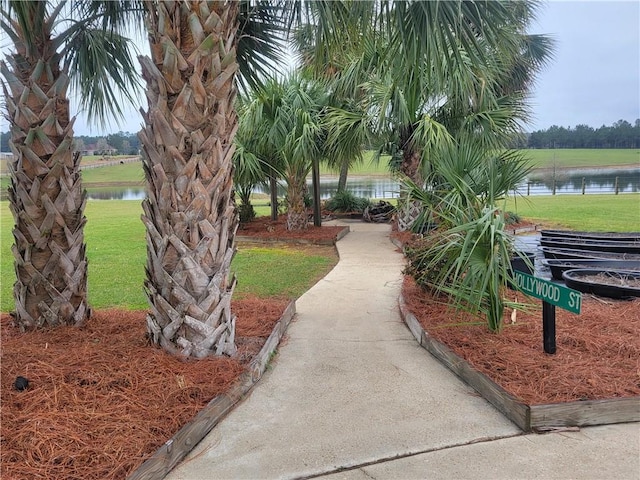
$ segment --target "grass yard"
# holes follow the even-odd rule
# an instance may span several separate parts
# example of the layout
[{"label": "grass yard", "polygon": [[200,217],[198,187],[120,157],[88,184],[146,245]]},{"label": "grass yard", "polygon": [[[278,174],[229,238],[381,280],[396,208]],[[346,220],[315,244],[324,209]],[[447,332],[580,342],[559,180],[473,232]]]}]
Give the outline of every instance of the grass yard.
[{"label": "grass yard", "polygon": [[640,151],[635,149],[528,149],[524,151],[531,160],[534,168],[585,168],[626,166],[633,167],[640,167]]},{"label": "grass yard", "polygon": [[[85,213],[88,220],[85,230],[85,238],[89,263],[89,304],[98,309],[113,307],[132,309],[146,309],[148,306],[143,286],[145,276],[146,248],[144,227],[140,219],[142,208],[138,201],[89,201]],[[240,296],[250,293],[260,296],[276,296],[294,298],[300,295],[321,278],[335,265],[337,258],[332,248],[316,249],[310,248],[302,249],[283,247],[268,248],[239,245],[239,250],[231,266],[238,279],[235,295]],[[12,288],[15,278],[11,249],[13,220],[8,207],[8,202],[4,201],[0,203],[0,311],[5,312],[14,310]]]},{"label": "grass yard", "polygon": [[621,195],[605,194],[541,196],[510,198],[507,202],[506,210],[515,212],[525,219],[544,225],[551,225],[578,230],[611,231],[640,231],[640,193],[630,193]]},{"label": "grass yard", "polygon": [[83,185],[106,183],[133,184],[143,186],[145,181],[144,174],[141,161],[97,168],[85,169],[82,172]]},{"label": "grass yard", "polygon": [[[640,151],[632,149],[528,149],[524,151],[531,160],[534,169],[611,167],[627,166],[631,168],[640,166]],[[144,185],[144,175],[141,162],[131,163],[83,170],[83,183],[85,187],[97,184],[103,184]],[[363,155],[363,161],[350,169],[349,176],[390,176],[387,164],[388,157],[384,156],[376,163],[372,161],[373,151],[365,151]],[[1,168],[0,188],[6,189],[9,184],[9,180],[6,174],[6,161],[2,160],[0,164]],[[326,165],[321,165],[321,175],[338,176],[338,171],[329,169]],[[83,163],[96,163],[87,161],[83,158]]]}]

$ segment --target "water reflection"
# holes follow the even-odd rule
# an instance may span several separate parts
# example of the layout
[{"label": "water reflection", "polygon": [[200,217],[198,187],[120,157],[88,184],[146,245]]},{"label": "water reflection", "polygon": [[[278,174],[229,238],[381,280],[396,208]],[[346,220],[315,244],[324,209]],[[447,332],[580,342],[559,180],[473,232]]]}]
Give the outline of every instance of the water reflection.
[{"label": "water reflection", "polygon": [[565,171],[532,174],[528,180],[528,184],[524,184],[518,188],[519,192],[526,195],[528,190],[530,195],[547,195],[553,193],[554,186],[557,194],[594,193],[615,193],[617,184],[617,190],[621,193],[635,193],[640,192],[640,168],[636,169],[625,169]]},{"label": "water reflection", "polygon": [[[568,171],[532,174],[517,190],[521,195],[552,195],[555,181],[555,190],[557,194],[582,194],[584,181],[584,193],[615,193],[616,177],[618,181],[618,192],[623,193],[635,193],[640,192],[640,168],[619,170],[592,170]],[[384,199],[395,198],[399,197],[400,185],[398,181],[390,177],[354,177],[348,179],[347,188],[355,196],[373,199]],[[140,187],[122,187],[109,189],[88,189],[89,198],[95,200],[132,200],[141,201],[146,197],[145,189]],[[330,198],[337,192],[338,182],[337,177],[321,177],[320,192],[322,199]],[[278,196],[283,197],[286,191],[284,186],[279,186]],[[254,192],[268,194],[268,189],[257,187]],[[307,181],[311,193],[311,180]]]},{"label": "water reflection", "polygon": [[112,188],[107,190],[103,188],[99,189],[94,189],[88,188],[87,191],[89,200],[135,200],[142,201],[146,196],[146,192],[144,188]]},{"label": "water reflection", "polygon": [[[356,177],[348,179],[347,190],[357,197],[370,198],[370,199],[395,198],[399,197],[399,182],[393,178],[387,177]],[[338,189],[338,179],[331,177],[322,177],[320,183],[320,195],[321,199],[328,199],[335,195]],[[279,184],[278,191],[278,196],[283,198],[286,193],[286,187]],[[255,192],[260,193],[269,194],[269,189],[262,187],[256,187]],[[309,193],[312,193],[312,182],[308,179],[307,184]]]}]

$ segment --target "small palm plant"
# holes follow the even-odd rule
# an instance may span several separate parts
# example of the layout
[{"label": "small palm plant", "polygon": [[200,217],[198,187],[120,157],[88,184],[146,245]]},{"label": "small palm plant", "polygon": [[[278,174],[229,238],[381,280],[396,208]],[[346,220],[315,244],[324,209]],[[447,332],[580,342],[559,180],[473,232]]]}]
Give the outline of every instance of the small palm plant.
[{"label": "small palm plant", "polygon": [[318,161],[323,157],[325,133],[322,114],[326,99],[326,89],[319,83],[294,75],[280,81],[271,79],[264,87],[252,91],[242,112],[241,127],[240,132],[253,132],[253,138],[245,145],[248,152],[252,153],[266,165],[267,169],[283,177],[287,187],[287,230],[306,229],[308,222],[308,213],[305,205],[306,179],[311,171],[313,160]]},{"label": "small palm plant", "polygon": [[513,186],[523,179],[528,171],[526,159],[519,153],[488,154],[467,145],[451,145],[443,150],[434,160],[428,189],[422,188],[409,181],[405,182],[409,198],[422,203],[424,211],[437,218],[440,225],[423,243],[407,251],[410,262],[408,270],[420,284],[450,297],[457,308],[483,314],[487,319],[488,328],[495,333],[500,330],[505,306],[523,306],[506,300],[502,292],[506,282],[513,281],[513,274],[510,267],[510,259],[515,254],[512,237],[504,231],[505,221],[503,210],[497,206]]}]

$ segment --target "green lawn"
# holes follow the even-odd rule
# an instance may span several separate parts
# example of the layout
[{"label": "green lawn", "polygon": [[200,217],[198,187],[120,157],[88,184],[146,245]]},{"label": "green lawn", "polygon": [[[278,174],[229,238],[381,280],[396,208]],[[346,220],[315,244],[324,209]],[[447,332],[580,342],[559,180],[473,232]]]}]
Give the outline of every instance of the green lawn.
[{"label": "green lawn", "polygon": [[145,179],[141,161],[110,166],[86,169],[82,170],[82,180],[84,186],[97,183],[129,183],[144,186]]},{"label": "green lawn", "polygon": [[524,151],[531,159],[534,168],[566,168],[622,166],[640,167],[640,151],[633,149],[528,149]]},{"label": "green lawn", "polygon": [[610,231],[640,231],[640,194],[635,193],[621,195],[605,194],[576,195],[535,196],[512,198],[508,200],[506,209],[517,213],[525,219],[545,225],[551,225],[579,230]]},{"label": "green lawn", "polygon": [[[524,151],[531,160],[532,165],[537,169],[548,168],[586,168],[620,166],[636,167],[640,166],[640,151],[632,149],[529,149]],[[86,188],[93,184],[116,183],[135,185],[144,185],[144,175],[141,162],[131,163],[83,170],[83,183]],[[378,163],[372,162],[373,152],[368,151],[363,153],[363,161],[352,167],[349,174],[353,176],[388,176],[389,172],[387,162],[389,157],[383,157]],[[337,171],[329,169],[326,165],[321,165],[321,175],[338,175]],[[0,187],[5,190],[10,182],[5,174],[0,180]]]},{"label": "green lawn", "polygon": [[[140,217],[142,210],[139,201],[89,201],[86,210],[87,224],[85,228],[85,238],[89,263],[89,302],[95,308],[118,307],[132,309],[144,309],[148,307],[143,288],[146,255],[145,232]],[[262,248],[240,245],[239,250],[231,266],[238,279],[236,295],[240,296],[250,293],[260,296],[281,296],[296,298],[309,288],[335,265],[336,257],[333,253],[322,254],[302,251],[285,247]],[[8,202],[4,201],[0,203],[0,311],[6,312],[13,309],[12,286],[15,280],[11,247],[13,240],[11,232],[13,220],[8,208]]]},{"label": "green lawn", "polygon": [[[146,251],[143,225],[140,220],[141,208],[139,201],[89,201],[86,214],[89,221],[85,230],[89,265],[89,300],[95,308],[114,306],[138,309],[147,306],[143,290],[144,270]],[[514,211],[526,219],[539,223],[583,230],[640,231],[640,194],[617,195],[578,195],[536,196],[509,200],[507,210]],[[317,258],[300,260],[301,256],[286,250],[268,249],[242,250],[233,263],[240,279],[238,290],[240,295],[252,291],[266,295],[280,294],[295,297],[303,291],[327,268],[325,260]],[[594,167],[615,166],[640,166],[640,154],[639,150],[580,150],[559,149],[555,150],[526,150],[536,168]],[[11,230],[13,223],[6,201],[0,201],[0,310],[6,311],[12,308],[11,288],[14,281],[13,260],[10,249],[12,241]],[[136,162],[106,167],[83,170],[84,187],[118,183],[138,186],[145,184],[141,162]],[[388,175],[386,160],[372,164],[372,152],[365,152],[363,162],[350,170],[352,176]],[[301,289],[272,281],[273,278],[295,279],[301,269],[311,275],[303,281]],[[268,198],[263,196],[253,202],[259,216],[269,215]],[[1,189],[6,189],[9,179],[4,175],[0,182]],[[323,167],[321,173],[337,174]]]}]

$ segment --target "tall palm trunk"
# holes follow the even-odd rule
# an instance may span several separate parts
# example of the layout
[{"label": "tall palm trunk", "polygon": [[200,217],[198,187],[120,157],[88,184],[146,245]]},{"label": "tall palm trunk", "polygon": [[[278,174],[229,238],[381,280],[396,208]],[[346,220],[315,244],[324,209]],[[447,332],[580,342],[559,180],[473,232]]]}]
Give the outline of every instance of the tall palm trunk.
[{"label": "tall palm trunk", "polygon": [[139,135],[144,151],[144,166],[149,197],[143,201],[143,219],[147,233],[147,278],[145,284],[152,312],[146,317],[151,340],[169,352],[201,358],[212,353],[232,355],[235,351],[235,319],[229,307],[236,280],[230,278],[230,265],[235,252],[235,236],[238,225],[238,218],[232,195],[232,171],[233,139],[237,126],[237,117],[233,106],[236,93],[234,78],[237,68],[235,45],[236,41],[238,3],[234,1],[148,2],[152,59],[141,57],[143,76],[147,84],[148,112],[143,112],[145,126]]},{"label": "tall palm trunk", "polygon": [[346,190],[349,167],[350,166],[348,161],[343,161],[340,165],[339,179],[338,184],[337,191],[342,192]]},{"label": "tall palm trunk", "polygon": [[[411,135],[414,130],[413,126],[405,126],[400,129],[400,144],[403,149],[402,160],[399,171],[417,185],[421,185],[423,180],[422,178],[421,165],[422,159],[421,152],[417,151],[411,141]],[[408,200],[405,195],[401,195],[398,201],[397,216],[397,225],[399,231],[406,231],[411,230],[415,223],[422,213],[423,207],[419,202]]]},{"label": "tall palm trunk", "polygon": [[278,221],[278,187],[276,174],[272,171],[269,175],[270,191],[270,199],[271,209],[270,207],[271,219],[273,221]]},{"label": "tall palm trunk", "polygon": [[[14,290],[17,323],[22,330],[48,325],[81,325],[90,315],[87,299],[87,263],[84,236],[86,193],[82,188],[79,155],[73,153],[73,121],[70,117],[68,99],[66,95],[69,79],[65,72],[60,70],[60,58],[53,47],[49,22],[43,22],[45,31],[39,32],[36,48],[27,52],[25,43],[15,42],[17,51],[7,57],[8,65],[2,62],[0,68],[6,81],[3,86],[10,127],[13,157],[9,164],[11,183],[9,190],[10,207],[15,223],[13,253],[17,279]],[[17,27],[16,33],[21,36],[21,30]]]},{"label": "tall palm trunk", "polygon": [[309,218],[305,206],[304,199],[306,188],[306,177],[290,176],[287,182],[287,230],[291,231],[300,230],[305,230],[308,226]]}]

